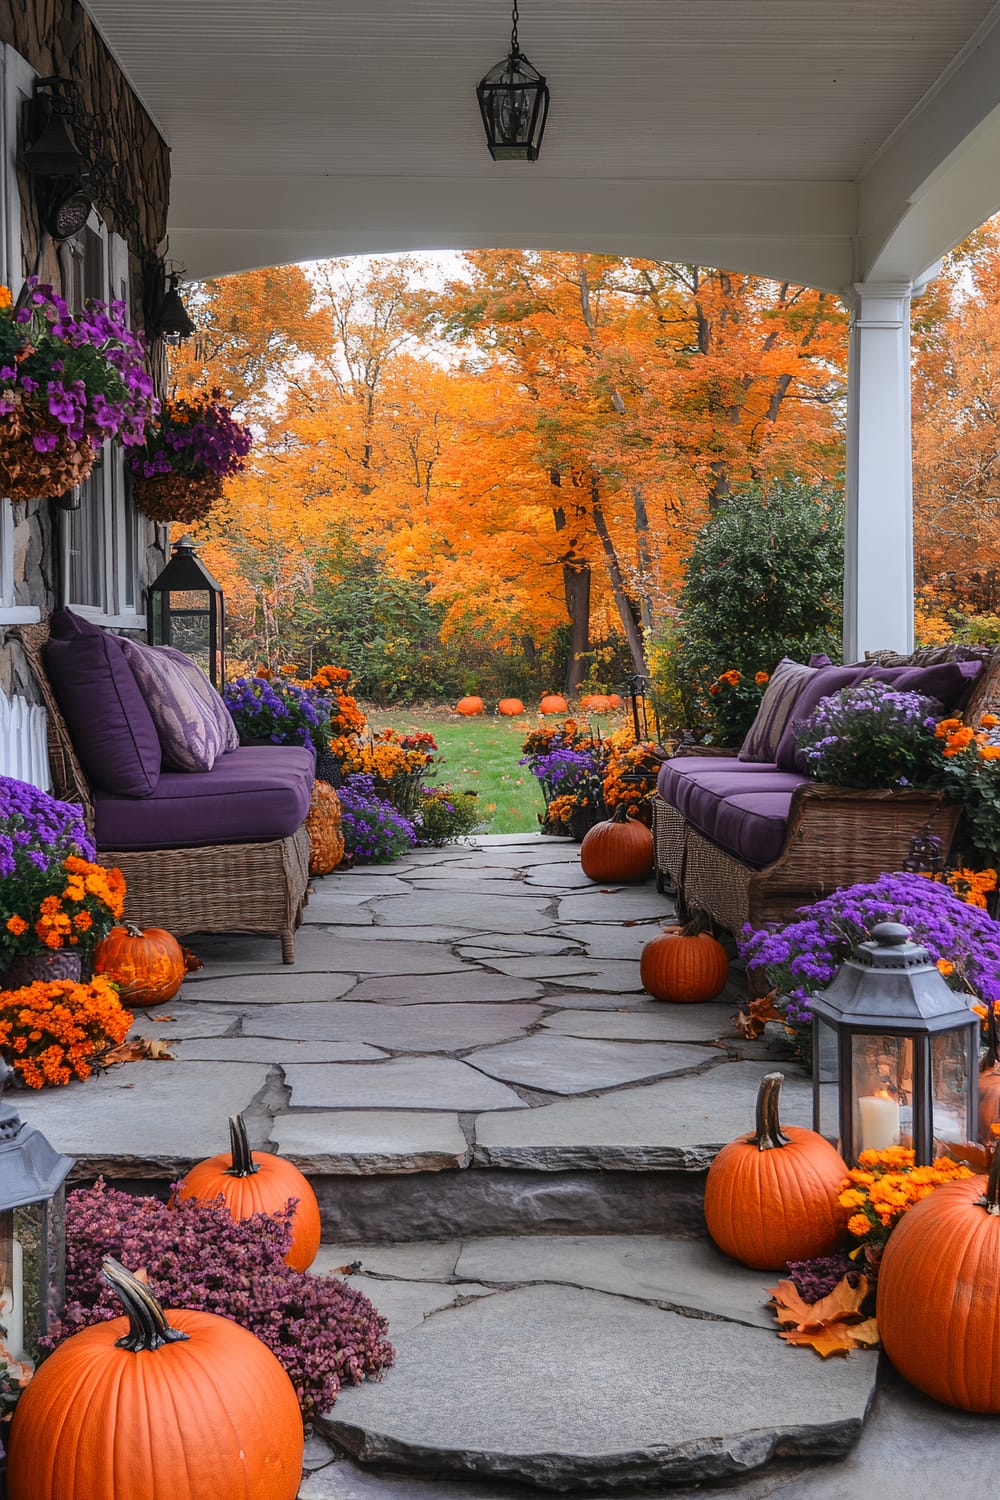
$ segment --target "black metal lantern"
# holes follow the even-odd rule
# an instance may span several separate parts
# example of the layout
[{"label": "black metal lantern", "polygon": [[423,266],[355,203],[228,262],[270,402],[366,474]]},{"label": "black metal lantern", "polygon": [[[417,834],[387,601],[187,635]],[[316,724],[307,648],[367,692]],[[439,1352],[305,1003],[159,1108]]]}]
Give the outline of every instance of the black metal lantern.
[{"label": "black metal lantern", "polygon": [[213,685],[220,691],[225,681],[225,622],[223,590],[196,555],[196,543],[190,535],[184,535],[174,545],[172,558],[147,590],[147,634],[150,645],[171,645],[194,659],[208,675]]},{"label": "black metal lantern", "polygon": [[545,79],[520,51],[518,37],[518,8],[515,0],[512,13],[511,51],[506,58],[489,70],[477,86],[477,96],[490,152],[494,160],[535,161],[538,157],[549,106],[549,91]]},{"label": "black metal lantern", "polygon": [[935,881],[944,869],[942,839],[932,832],[931,823],[927,822],[910,840],[908,854],[902,865],[902,871],[910,873],[929,874]]},{"label": "black metal lantern", "polygon": [[651,722],[650,718],[651,688],[650,678],[640,674],[634,674],[625,681],[622,687],[636,742],[641,743],[660,742],[659,724],[654,705]]},{"label": "black metal lantern", "polygon": [[163,257],[151,256],[144,263],[143,280],[143,315],[146,334],[151,338],[159,337],[169,344],[179,344],[183,339],[193,335],[196,328],[185,307],[179,291],[180,273],[167,270]]},{"label": "black metal lantern", "polygon": [[844,1159],[853,1164],[863,1149],[883,1150],[895,1145],[913,1147],[917,1164],[927,1165],[948,1146],[976,1139],[979,1019],[962,996],[952,991],[924,948],[913,942],[908,927],[888,922],[874,927],[871,941],[861,943],[826,990],[809,998],[813,1017],[813,1087],[814,1129],[839,1144]]},{"label": "black metal lantern", "polygon": [[[51,1321],[62,1313],[65,1296],[65,1239],[64,1182],[74,1163],[70,1157],[59,1154],[36,1128],[23,1124],[16,1109],[0,1097],[0,1340],[12,1360],[34,1365],[39,1355],[39,1339],[48,1331]],[[11,1069],[0,1060],[0,1092],[11,1075]]]},{"label": "black metal lantern", "polygon": [[79,111],[72,81],[54,77],[42,79],[36,84],[33,100],[35,137],[23,153],[24,163],[37,182],[41,209],[45,227],[55,240],[62,240],[80,232],[89,217],[93,203],[90,157],[80,148],[73,126],[73,117]]}]

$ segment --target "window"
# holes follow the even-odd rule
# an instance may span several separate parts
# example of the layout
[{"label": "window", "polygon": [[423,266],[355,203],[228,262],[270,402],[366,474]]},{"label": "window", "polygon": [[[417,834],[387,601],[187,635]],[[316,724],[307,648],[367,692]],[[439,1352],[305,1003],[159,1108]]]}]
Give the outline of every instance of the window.
[{"label": "window", "polygon": [[[139,615],[139,563],[141,555],[140,520],[126,482],[122,446],[107,442],[89,478],[78,489],[79,507],[62,513],[62,602],[81,612],[121,626],[141,627],[145,622]],[[62,247],[63,277],[67,299],[76,311],[88,299],[129,302],[128,248],[123,240],[109,233],[96,211],[80,234]]]},{"label": "window", "polygon": [[[34,73],[29,64],[11,48],[0,44],[0,283],[8,286],[16,298],[23,281],[20,200],[17,181],[18,124],[25,103],[31,96]],[[18,604],[14,576],[14,524],[12,503],[0,498],[0,625],[37,620],[40,614],[36,607]]]}]

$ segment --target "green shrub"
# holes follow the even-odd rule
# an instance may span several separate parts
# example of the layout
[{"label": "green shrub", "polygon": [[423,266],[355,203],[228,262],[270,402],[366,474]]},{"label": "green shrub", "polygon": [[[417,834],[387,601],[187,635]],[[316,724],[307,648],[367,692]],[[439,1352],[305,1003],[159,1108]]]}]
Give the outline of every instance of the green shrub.
[{"label": "green shrub", "polygon": [[[801,661],[819,650],[839,659],[843,584],[843,500],[838,492],[785,480],[764,490],[752,485],[731,496],[698,534],[679,599],[678,647],[670,657],[690,727],[715,743],[739,743],[752,721],[760,694],[754,680],[759,672],[770,673],[784,654]],[[709,690],[726,671],[740,673],[740,691],[710,694]]]},{"label": "green shrub", "polygon": [[457,792],[447,784],[433,788],[423,788],[416,823],[418,844],[440,846],[473,833],[484,824],[477,792]]}]

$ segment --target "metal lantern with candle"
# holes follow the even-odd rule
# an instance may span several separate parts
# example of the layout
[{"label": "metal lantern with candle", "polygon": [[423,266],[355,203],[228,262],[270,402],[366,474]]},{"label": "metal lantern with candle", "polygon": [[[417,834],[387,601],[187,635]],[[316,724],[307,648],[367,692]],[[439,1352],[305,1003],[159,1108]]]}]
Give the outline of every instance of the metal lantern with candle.
[{"label": "metal lantern with candle", "polygon": [[173,556],[147,590],[147,631],[150,644],[172,646],[194,659],[208,675],[214,687],[220,692],[225,680],[224,642],[225,638],[225,611],[223,590],[196,555],[196,543],[190,535],[184,535],[173,545]]},{"label": "metal lantern with candle", "polygon": [[[74,1160],[57,1152],[36,1128],[23,1124],[17,1111],[0,1097],[0,1341],[10,1357],[21,1364],[37,1362],[40,1337],[47,1332],[51,1320],[62,1313],[65,1290],[65,1241],[64,1184]],[[0,1059],[0,1092],[11,1075],[11,1069]]]},{"label": "metal lantern with candle", "polygon": [[852,1164],[865,1149],[883,1150],[894,1145],[913,1147],[917,1164],[928,1164],[949,1145],[975,1139],[979,1019],[962,996],[952,991],[924,948],[913,941],[909,928],[889,921],[874,927],[871,940],[860,944],[825,991],[812,996],[814,1129],[839,1144],[840,1153]]}]

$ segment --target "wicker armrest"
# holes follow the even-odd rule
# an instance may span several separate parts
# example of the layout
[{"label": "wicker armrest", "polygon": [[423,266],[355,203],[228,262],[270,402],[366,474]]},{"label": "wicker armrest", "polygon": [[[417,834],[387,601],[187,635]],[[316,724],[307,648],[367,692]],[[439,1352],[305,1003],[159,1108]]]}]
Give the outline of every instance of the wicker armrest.
[{"label": "wicker armrest", "polygon": [[700,757],[736,758],[739,750],[732,748],[691,744],[682,744],[675,747],[671,758]]}]

